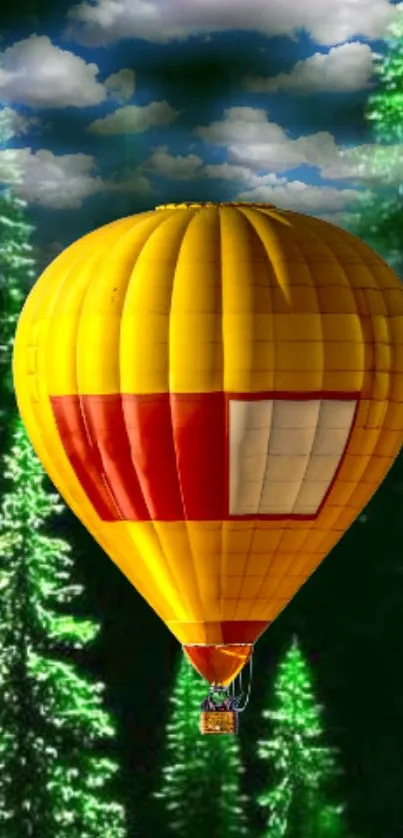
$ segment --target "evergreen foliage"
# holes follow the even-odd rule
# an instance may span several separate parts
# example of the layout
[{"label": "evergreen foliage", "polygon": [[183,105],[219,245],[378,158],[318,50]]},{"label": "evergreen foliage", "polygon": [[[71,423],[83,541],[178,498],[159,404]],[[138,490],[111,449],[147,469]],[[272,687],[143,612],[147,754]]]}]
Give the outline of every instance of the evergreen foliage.
[{"label": "evergreen foliage", "polygon": [[338,773],[333,750],[322,743],[321,707],[315,702],[309,669],[295,637],[291,646],[278,667],[274,685],[274,698],[273,709],[263,711],[263,719],[270,720],[271,724],[268,734],[258,742],[258,755],[266,764],[269,771],[269,788],[258,797],[258,804],[267,815],[266,827],[261,838],[342,838],[346,836],[342,807],[334,805],[328,798],[332,782]]},{"label": "evergreen foliage", "polygon": [[[2,472],[3,494],[0,506],[0,837],[8,838],[125,838],[126,826],[124,809],[113,797],[109,782],[118,769],[115,761],[107,755],[115,730],[109,714],[103,707],[103,684],[92,682],[80,673],[77,657],[98,634],[97,623],[71,614],[82,588],[73,581],[71,549],[66,541],[51,534],[50,525],[64,508],[57,495],[48,491],[45,475],[16,412],[12,389],[11,358],[15,328],[26,290],[34,274],[30,236],[32,229],[25,218],[25,203],[15,196],[19,175],[11,152],[3,155],[2,188],[0,192],[0,369],[2,394],[0,416],[0,426],[9,428],[6,445],[2,436]],[[0,142],[7,143],[10,133],[7,108],[0,112]]]},{"label": "evergreen foliage", "polygon": [[241,790],[241,777],[244,770],[241,761],[239,742],[237,735],[202,735],[199,730],[200,705],[208,690],[207,684],[197,674],[187,659],[183,655],[176,677],[170,702],[170,716],[167,726],[165,756],[159,790],[154,794],[161,802],[167,825],[175,838],[198,838],[202,835],[207,835],[211,838],[241,838],[249,835],[244,808],[246,797]]},{"label": "evergreen foliage", "polygon": [[403,7],[397,6],[395,22],[388,28],[383,53],[376,56],[375,66],[376,88],[368,98],[366,116],[372,127],[373,143],[356,150],[357,176],[364,172],[372,181],[372,188],[365,191],[356,208],[356,212],[346,217],[346,228],[364,240],[382,255],[403,279],[403,157],[402,153],[403,131]]},{"label": "evergreen foliage", "polygon": [[2,438],[0,442],[0,452],[4,453],[7,436],[6,429],[10,427],[9,420],[15,408],[11,368],[11,356],[16,324],[27,291],[35,276],[33,252],[31,238],[34,227],[28,222],[26,203],[16,194],[20,180],[20,174],[15,158],[15,152],[7,146],[14,134],[10,122],[9,109],[3,108],[0,112],[0,148],[2,152],[2,163],[0,171],[0,395],[0,427],[2,431]]}]

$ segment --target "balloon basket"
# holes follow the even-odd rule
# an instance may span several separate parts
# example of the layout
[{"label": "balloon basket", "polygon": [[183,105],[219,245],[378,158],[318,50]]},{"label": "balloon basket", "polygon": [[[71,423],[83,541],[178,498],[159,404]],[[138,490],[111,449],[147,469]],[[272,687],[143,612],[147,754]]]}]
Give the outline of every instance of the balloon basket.
[{"label": "balloon basket", "polygon": [[223,711],[218,710],[214,711],[202,711],[200,715],[200,732],[203,734],[236,734],[238,731],[238,713],[235,711]]}]

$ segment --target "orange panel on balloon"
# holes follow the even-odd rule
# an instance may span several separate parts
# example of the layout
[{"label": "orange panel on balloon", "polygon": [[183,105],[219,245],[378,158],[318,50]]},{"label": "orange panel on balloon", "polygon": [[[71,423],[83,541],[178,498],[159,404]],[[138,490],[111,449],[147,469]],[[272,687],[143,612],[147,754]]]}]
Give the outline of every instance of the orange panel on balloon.
[{"label": "orange panel on balloon", "polygon": [[194,667],[210,684],[219,684],[225,686],[229,685],[243,668],[248,661],[251,655],[253,647],[250,643],[242,645],[229,644],[227,645],[183,646],[183,650]]}]

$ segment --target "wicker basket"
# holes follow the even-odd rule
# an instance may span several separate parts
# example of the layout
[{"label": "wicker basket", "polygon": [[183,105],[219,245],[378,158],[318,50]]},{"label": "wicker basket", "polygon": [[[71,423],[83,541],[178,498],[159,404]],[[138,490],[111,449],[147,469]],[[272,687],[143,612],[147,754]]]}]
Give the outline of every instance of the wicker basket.
[{"label": "wicker basket", "polygon": [[203,734],[234,734],[238,732],[238,715],[236,711],[202,711],[200,715],[200,732]]}]

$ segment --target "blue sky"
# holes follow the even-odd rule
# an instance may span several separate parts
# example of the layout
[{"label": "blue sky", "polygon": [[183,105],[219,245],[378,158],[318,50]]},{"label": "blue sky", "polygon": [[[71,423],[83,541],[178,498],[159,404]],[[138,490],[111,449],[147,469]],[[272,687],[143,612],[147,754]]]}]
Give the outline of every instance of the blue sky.
[{"label": "blue sky", "polygon": [[[384,0],[289,0],[144,0],[86,0],[61,9],[48,26],[45,15],[32,27],[4,37],[0,76],[0,98],[11,119],[15,135],[11,141],[21,173],[20,192],[32,210],[42,239],[56,250],[88,231],[121,216],[150,209],[164,202],[184,200],[261,200],[338,221],[354,209],[359,193],[373,187],[370,165],[358,174],[357,160],[364,149],[370,159],[374,144],[362,111],[374,85],[373,58],[382,48],[386,28],[403,7]],[[3,148],[0,152],[0,178],[8,180]]]}]

